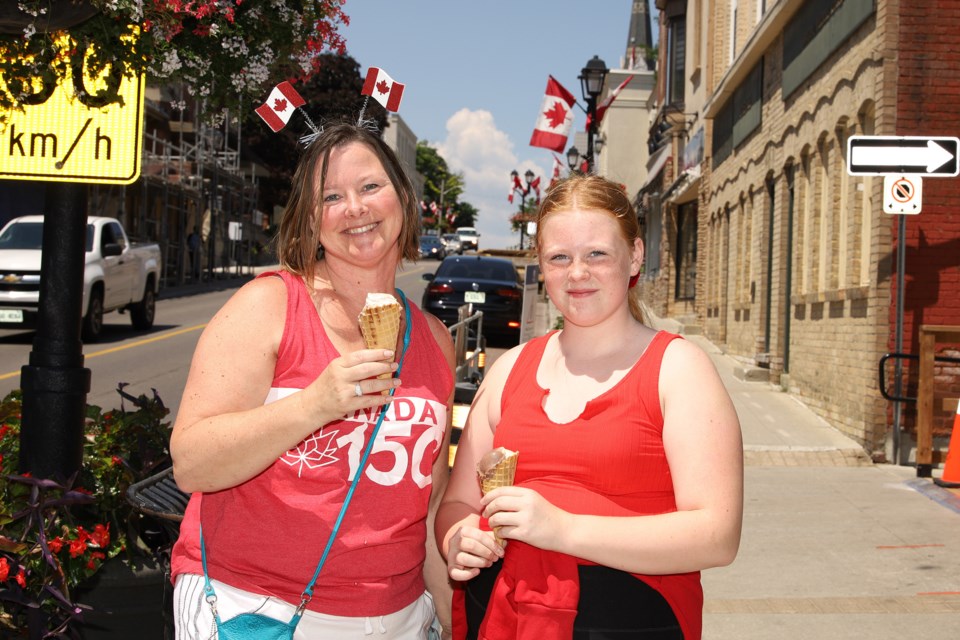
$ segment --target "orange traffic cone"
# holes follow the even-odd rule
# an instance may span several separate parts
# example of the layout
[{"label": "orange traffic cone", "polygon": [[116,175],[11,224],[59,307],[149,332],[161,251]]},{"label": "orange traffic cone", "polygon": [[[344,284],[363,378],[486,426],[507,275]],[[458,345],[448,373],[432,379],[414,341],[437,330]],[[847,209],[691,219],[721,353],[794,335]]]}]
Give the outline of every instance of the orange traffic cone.
[{"label": "orange traffic cone", "polygon": [[950,442],[943,473],[941,478],[935,479],[935,483],[941,487],[950,488],[960,488],[960,402],[958,402],[957,412],[955,418],[952,430]]}]

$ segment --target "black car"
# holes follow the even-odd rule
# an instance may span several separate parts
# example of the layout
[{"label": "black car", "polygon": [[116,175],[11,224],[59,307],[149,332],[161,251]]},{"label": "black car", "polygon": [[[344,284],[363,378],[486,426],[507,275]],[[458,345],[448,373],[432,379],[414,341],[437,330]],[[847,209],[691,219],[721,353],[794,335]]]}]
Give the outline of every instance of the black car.
[{"label": "black car", "polygon": [[420,237],[420,258],[431,258],[441,260],[446,256],[446,249],[444,244],[438,236],[429,236],[425,235]]},{"label": "black car", "polygon": [[465,255],[447,257],[440,265],[435,274],[424,274],[423,278],[430,282],[423,295],[421,307],[438,317],[445,325],[450,326],[458,322],[458,308],[465,304],[473,304],[473,310],[483,311],[482,332],[484,336],[496,336],[514,341],[519,340],[523,289],[514,265],[510,260],[485,256]]}]

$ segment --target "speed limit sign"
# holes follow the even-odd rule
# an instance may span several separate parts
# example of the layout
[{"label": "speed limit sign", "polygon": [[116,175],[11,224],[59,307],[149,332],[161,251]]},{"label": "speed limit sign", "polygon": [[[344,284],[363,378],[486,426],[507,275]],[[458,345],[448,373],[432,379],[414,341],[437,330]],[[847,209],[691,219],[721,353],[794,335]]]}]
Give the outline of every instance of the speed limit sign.
[{"label": "speed limit sign", "polygon": [[[39,76],[34,84],[35,93],[28,97],[22,111],[9,111],[0,146],[0,178],[4,179],[123,184],[133,183],[140,175],[144,106],[144,77],[124,77],[109,68],[97,78],[91,79],[85,71],[85,61],[89,52],[78,49],[66,34],[57,41],[57,47],[71,57],[70,72],[59,84]],[[0,91],[7,90],[0,75]]]}]

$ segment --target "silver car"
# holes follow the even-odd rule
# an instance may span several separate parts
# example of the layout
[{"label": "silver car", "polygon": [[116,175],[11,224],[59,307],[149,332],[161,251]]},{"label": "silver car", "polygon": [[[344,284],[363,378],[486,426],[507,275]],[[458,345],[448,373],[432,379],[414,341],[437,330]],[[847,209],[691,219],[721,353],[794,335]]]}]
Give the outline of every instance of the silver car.
[{"label": "silver car", "polygon": [[452,254],[462,255],[463,251],[462,243],[458,234],[454,233],[450,233],[441,235],[441,239],[445,246],[447,255],[454,255]]}]

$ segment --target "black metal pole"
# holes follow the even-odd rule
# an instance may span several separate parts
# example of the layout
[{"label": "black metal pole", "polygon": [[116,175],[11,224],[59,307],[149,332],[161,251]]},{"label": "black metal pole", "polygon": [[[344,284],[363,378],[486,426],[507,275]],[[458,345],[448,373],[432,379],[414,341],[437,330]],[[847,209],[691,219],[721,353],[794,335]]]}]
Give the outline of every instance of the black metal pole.
[{"label": "black metal pole", "polygon": [[23,396],[19,472],[30,472],[34,477],[67,480],[81,468],[86,397],[90,387],[90,370],[83,367],[84,360],[80,336],[87,219],[87,185],[76,183],[50,183],[47,187],[47,205],[43,232],[38,324],[28,364],[21,368],[21,385]]},{"label": "black metal pole", "polygon": [[[898,221],[896,298],[897,296],[895,326],[895,353],[903,353],[904,292],[905,288],[906,216],[901,214]],[[894,464],[900,464],[902,406],[900,400],[895,400],[893,410],[893,452]],[[895,363],[895,398],[902,398],[903,375],[902,358],[896,358]],[[923,475],[925,465],[917,465],[917,477],[930,477],[930,473]]]},{"label": "black metal pole", "polygon": [[594,173],[594,139],[596,131],[596,98],[591,95],[587,101],[588,112],[590,124],[587,134],[587,153],[588,173]]},{"label": "black metal pole", "polygon": [[[520,231],[520,244],[519,249],[522,251],[524,248],[524,227],[525,207],[525,198],[527,192],[523,191],[521,194],[521,201],[519,221]],[[529,185],[527,188],[529,189]]]}]

